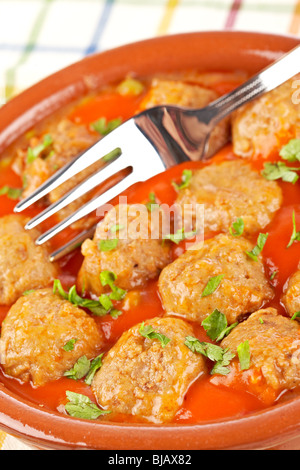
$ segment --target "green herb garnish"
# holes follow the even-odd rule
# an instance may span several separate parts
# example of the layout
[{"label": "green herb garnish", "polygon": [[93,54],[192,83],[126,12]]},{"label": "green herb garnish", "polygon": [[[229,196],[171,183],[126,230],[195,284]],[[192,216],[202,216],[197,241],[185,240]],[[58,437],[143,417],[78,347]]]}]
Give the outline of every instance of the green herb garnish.
[{"label": "green herb garnish", "polygon": [[186,169],[182,171],[181,183],[179,184],[173,181],[172,184],[176,191],[179,191],[183,189],[188,187],[190,183],[192,176],[192,170]]},{"label": "green herb garnish", "polygon": [[58,292],[59,295],[66,300],[79,307],[85,308],[91,311],[95,315],[99,316],[103,316],[107,314],[107,312],[103,306],[100,302],[88,299],[83,298],[78,295],[76,289],[76,285],[70,288],[69,292],[64,291],[60,280],[54,280],[53,289],[53,293],[55,294]]},{"label": "green herb garnish", "polygon": [[244,222],[242,218],[237,218],[237,219],[232,225],[229,230],[231,235],[236,237],[242,235],[244,231]]},{"label": "green herb garnish", "polygon": [[139,333],[144,337],[152,340],[156,339],[160,341],[163,348],[170,342],[170,339],[164,335],[155,331],[151,325],[147,325],[143,322],[140,327],[139,329]]},{"label": "green herb garnish", "polygon": [[105,239],[107,240],[103,240],[99,241],[98,246],[99,250],[104,252],[111,251],[117,248],[118,242],[120,240],[116,239]]},{"label": "green herb garnish", "polygon": [[300,317],[300,311],[298,311],[292,316],[291,320],[295,320]]},{"label": "green herb garnish", "polygon": [[267,240],[268,236],[268,234],[266,234],[260,233],[257,240],[257,244],[253,249],[251,252],[247,251],[245,252],[249,257],[255,261],[258,261],[258,257],[259,255],[262,251]]},{"label": "green herb garnish", "polygon": [[146,203],[147,210],[150,212],[151,212],[159,208],[159,204],[156,201],[156,197],[154,192],[150,192],[149,195],[149,202]]},{"label": "green herb garnish", "polygon": [[63,349],[67,352],[74,350],[75,343],[79,340],[76,338],[72,338],[74,339],[70,339],[63,347]]},{"label": "green herb garnish", "polygon": [[295,184],[299,178],[299,176],[297,173],[299,170],[299,168],[291,167],[287,166],[284,162],[278,162],[272,163],[268,162],[264,164],[264,169],[261,174],[268,180],[277,180],[282,179],[282,181],[291,183]]},{"label": "green herb garnish", "polygon": [[81,357],[80,357],[76,363],[74,364],[73,368],[72,368],[64,373],[64,376],[70,378],[70,379],[79,380],[83,378],[89,372],[90,368],[90,361],[85,355]]},{"label": "green herb garnish", "polygon": [[293,225],[293,230],[291,238],[287,246],[288,249],[295,241],[300,241],[300,231],[297,232],[296,226],[295,211],[293,211],[293,217],[292,215]]},{"label": "green herb garnish", "polygon": [[22,188],[13,188],[6,185],[0,188],[0,196],[6,195],[9,198],[13,200],[19,199],[21,197],[23,190]]},{"label": "green herb garnish", "polygon": [[95,374],[102,366],[103,365],[102,358],[104,354],[105,353],[102,353],[93,360],[91,361],[89,370],[87,374],[85,379],[85,383],[88,385],[91,385],[93,379]]},{"label": "green herb garnish", "polygon": [[205,330],[208,336],[214,341],[221,341],[224,337],[228,335],[229,333],[238,323],[235,323],[229,326],[227,320],[226,316],[221,312],[219,310],[215,309],[206,319],[202,321],[201,325]]},{"label": "green herb garnish", "polygon": [[300,161],[300,139],[291,139],[288,144],[283,147],[279,153],[279,154],[283,159],[288,161],[291,162],[295,162]]},{"label": "green herb garnish", "polygon": [[53,142],[51,135],[48,134],[44,136],[43,141],[42,143],[33,148],[29,147],[27,151],[27,163],[29,164],[36,160],[46,148],[50,146]]},{"label": "green herb garnish", "polygon": [[196,235],[197,231],[193,231],[187,232],[184,231],[184,228],[180,229],[178,229],[175,234],[168,234],[163,236],[163,240],[169,240],[178,245],[183,240],[192,238]]},{"label": "green herb garnish", "polygon": [[239,359],[240,365],[241,370],[248,370],[250,367],[250,356],[251,358],[250,352],[250,348],[248,340],[246,340],[246,341],[242,343],[237,347],[237,351]]},{"label": "green herb garnish", "polygon": [[99,408],[96,404],[91,401],[90,398],[84,395],[69,391],[66,391],[66,395],[69,401],[65,406],[65,408],[68,414],[73,417],[92,420],[97,419],[99,416],[111,413],[110,411],[103,410]]},{"label": "green herb garnish", "polygon": [[211,277],[208,281],[202,293],[201,297],[205,297],[212,294],[217,289],[221,282],[224,277],[224,275],[216,275],[218,276]]},{"label": "green herb garnish", "polygon": [[197,338],[191,336],[187,336],[184,344],[193,352],[201,354],[209,359],[215,363],[211,371],[211,375],[215,374],[222,375],[227,375],[231,370],[227,367],[235,356],[228,348],[224,349],[219,346],[215,345],[211,343],[204,342],[200,342]]},{"label": "green herb garnish", "polygon": [[117,277],[113,272],[106,270],[105,270],[101,272],[100,277],[100,281],[103,287],[107,286],[108,285],[111,289],[112,291],[109,297],[112,300],[117,300],[115,301],[121,300],[125,297],[126,293],[126,291],[122,289],[115,285],[115,281]]},{"label": "green herb garnish", "polygon": [[91,124],[92,129],[99,133],[100,135],[105,136],[118,127],[122,124],[122,118],[118,118],[108,121],[104,116],[96,121]]}]

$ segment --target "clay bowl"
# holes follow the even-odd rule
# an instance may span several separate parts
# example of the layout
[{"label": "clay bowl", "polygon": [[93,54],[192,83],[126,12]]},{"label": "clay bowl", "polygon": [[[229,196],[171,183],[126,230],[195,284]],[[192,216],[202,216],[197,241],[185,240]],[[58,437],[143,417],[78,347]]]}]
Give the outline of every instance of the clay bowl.
[{"label": "clay bowl", "polygon": [[[161,37],[132,44],[91,56],[45,79],[12,100],[0,110],[0,152],[18,137],[42,119],[92,89],[113,81],[122,79],[127,73],[134,72],[138,75],[144,75],[156,72],[168,72],[183,69],[197,68],[206,71],[229,71],[242,70],[252,74],[258,71],[287,51],[299,44],[299,39],[289,37],[252,33],[228,32],[207,32]],[[76,419],[42,409],[37,405],[26,401],[0,384],[0,428],[5,431],[14,435],[33,446],[44,449],[105,449],[109,450],[136,449],[182,449],[300,449],[300,397],[257,413],[238,418],[204,423],[200,425],[164,425],[160,426],[104,423]]]}]

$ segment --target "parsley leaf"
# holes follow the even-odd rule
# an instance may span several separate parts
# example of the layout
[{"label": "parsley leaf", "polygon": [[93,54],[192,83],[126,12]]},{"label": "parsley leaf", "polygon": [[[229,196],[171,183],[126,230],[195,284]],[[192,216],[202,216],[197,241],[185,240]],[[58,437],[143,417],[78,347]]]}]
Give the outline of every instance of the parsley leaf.
[{"label": "parsley leaf", "polygon": [[115,129],[120,126],[122,122],[121,118],[114,119],[109,121],[104,117],[102,117],[96,121],[91,124],[92,129],[99,133],[100,135],[104,136],[108,134]]},{"label": "parsley leaf", "polygon": [[96,404],[91,401],[90,398],[84,395],[69,391],[66,391],[66,395],[69,401],[65,406],[65,408],[68,414],[73,417],[93,420],[98,418],[99,416],[111,413],[110,411],[103,410],[99,408]]},{"label": "parsley leaf", "polygon": [[104,354],[105,353],[102,353],[93,360],[92,361],[90,365],[90,367],[85,379],[85,383],[88,385],[91,385],[93,379],[95,374],[102,366],[103,365],[102,358]]},{"label": "parsley leaf", "polygon": [[81,357],[80,357],[73,367],[67,371],[65,371],[64,376],[70,378],[70,379],[79,380],[85,376],[88,372],[90,368],[90,361],[85,355]]},{"label": "parsley leaf", "polygon": [[93,314],[98,316],[102,316],[107,314],[107,312],[103,306],[100,301],[96,301],[88,299],[84,299],[77,294],[76,288],[75,284],[69,291],[70,292],[65,292],[59,279],[55,279],[53,286],[53,293],[58,292],[61,297],[75,305],[90,310]]},{"label": "parsley leaf", "polygon": [[181,183],[179,184],[173,181],[172,184],[176,191],[179,191],[183,189],[188,187],[190,183],[192,176],[192,170],[186,169],[182,171]]},{"label": "parsley leaf", "polygon": [[287,246],[288,249],[295,241],[300,241],[300,231],[297,232],[296,226],[295,211],[293,211],[293,218],[292,216],[293,222],[293,230],[291,238]]},{"label": "parsley leaf", "polygon": [[117,248],[118,242],[120,240],[116,239],[107,239],[99,241],[98,246],[99,250],[104,252],[111,251]]},{"label": "parsley leaf", "polygon": [[208,281],[202,293],[201,297],[205,297],[212,294],[217,289],[221,282],[224,277],[224,275],[216,275],[218,276],[211,277]]},{"label": "parsley leaf", "polygon": [[53,142],[51,135],[48,134],[44,136],[43,141],[43,142],[35,147],[29,147],[27,151],[27,163],[29,164],[36,160],[46,148],[50,146]]},{"label": "parsley leaf", "polygon": [[100,281],[103,287],[107,286],[108,285],[111,289],[112,291],[109,297],[112,300],[117,300],[115,301],[121,300],[125,297],[126,293],[126,291],[122,289],[115,285],[114,281],[118,278],[117,277],[113,272],[106,270],[105,270],[100,273]]},{"label": "parsley leaf", "polygon": [[250,352],[250,348],[248,340],[246,340],[246,341],[238,345],[237,350],[238,355],[240,363],[241,370],[248,370],[250,367],[250,356],[251,358]]},{"label": "parsley leaf", "polygon": [[178,229],[175,234],[168,234],[163,236],[163,240],[169,240],[178,245],[183,240],[192,238],[196,235],[197,231],[193,231],[187,232],[184,231],[184,228],[180,229]]},{"label": "parsley leaf", "polygon": [[251,252],[247,251],[245,252],[249,257],[255,261],[258,261],[258,257],[259,255],[262,251],[267,240],[268,236],[268,234],[266,234],[260,233],[257,240],[257,244],[253,249]]},{"label": "parsley leaf", "polygon": [[14,188],[6,185],[0,188],[0,196],[6,195],[9,198],[13,200],[19,199],[21,197],[23,190],[22,188]]},{"label": "parsley leaf", "polygon": [[295,319],[300,318],[300,311],[298,311],[292,316],[291,320],[297,320]]},{"label": "parsley leaf", "polygon": [[144,337],[152,340],[153,339],[157,339],[160,341],[163,348],[170,342],[170,339],[164,335],[155,331],[151,325],[147,325],[143,322],[140,327],[139,329],[139,333]]},{"label": "parsley leaf", "polygon": [[196,338],[191,336],[187,336],[184,344],[193,352],[201,354],[209,359],[216,363],[211,371],[211,375],[216,374],[223,375],[227,375],[230,371],[228,367],[227,367],[235,356],[228,348],[224,349],[219,346],[209,343],[205,342],[201,342]]},{"label": "parsley leaf", "polygon": [[299,178],[299,176],[297,173],[299,170],[299,168],[291,167],[287,166],[284,162],[280,162],[272,163],[268,162],[264,164],[264,169],[261,174],[268,180],[276,180],[281,179],[285,182],[289,182],[295,184]]},{"label": "parsley leaf", "polygon": [[291,139],[288,144],[283,147],[279,153],[280,156],[285,160],[292,162],[300,161],[300,139]]},{"label": "parsley leaf", "polygon": [[206,319],[202,321],[201,325],[205,330],[210,339],[214,341],[221,341],[224,337],[228,335],[229,333],[238,323],[235,323],[229,326],[227,320],[226,316],[221,312],[219,310],[215,309]]},{"label": "parsley leaf", "polygon": [[236,237],[242,235],[244,231],[244,222],[242,218],[237,218],[236,222],[233,223],[229,230],[231,235]]},{"label": "parsley leaf", "polygon": [[75,343],[79,340],[76,338],[72,338],[74,339],[70,339],[63,347],[63,349],[67,352],[74,350],[74,347]]},{"label": "parsley leaf", "polygon": [[159,208],[159,204],[156,201],[156,197],[154,192],[150,192],[149,195],[149,202],[146,203],[147,210],[150,212],[151,212]]}]

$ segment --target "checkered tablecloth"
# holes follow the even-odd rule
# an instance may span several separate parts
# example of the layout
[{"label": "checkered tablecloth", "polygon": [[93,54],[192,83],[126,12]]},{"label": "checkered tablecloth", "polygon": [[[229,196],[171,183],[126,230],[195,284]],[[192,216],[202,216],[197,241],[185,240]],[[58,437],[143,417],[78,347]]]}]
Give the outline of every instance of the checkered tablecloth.
[{"label": "checkered tablecloth", "polygon": [[[300,0],[0,0],[0,105],[22,90],[54,72],[90,54],[128,43],[161,35],[187,32],[228,29],[300,35]],[[0,431],[0,450],[17,450],[30,449],[15,438]]]}]

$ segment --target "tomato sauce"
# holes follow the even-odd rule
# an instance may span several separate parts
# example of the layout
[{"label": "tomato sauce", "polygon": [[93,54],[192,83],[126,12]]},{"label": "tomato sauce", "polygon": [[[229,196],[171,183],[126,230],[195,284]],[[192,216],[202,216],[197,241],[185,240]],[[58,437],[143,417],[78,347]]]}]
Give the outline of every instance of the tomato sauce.
[{"label": "tomato sauce", "polygon": [[[175,423],[200,423],[204,421],[244,415],[259,410],[276,403],[278,398],[275,393],[259,380],[255,381],[252,373],[240,375],[237,365],[227,377],[209,375],[198,379],[192,384],[186,395],[183,405],[178,411],[175,418]],[[292,214],[295,210],[297,228],[300,228],[300,197],[299,184],[279,183],[283,192],[283,204],[268,227],[264,228],[264,233],[270,233],[263,252],[266,268],[266,275],[270,277],[276,272],[275,276],[270,282],[274,287],[276,296],[266,307],[271,306],[286,314],[280,300],[283,288],[289,277],[296,271],[300,256],[300,242],[295,242],[290,248],[286,248],[292,233]],[[146,287],[129,292],[124,300],[116,306],[123,312],[116,320],[109,315],[102,317],[94,317],[105,338],[106,343],[103,351],[107,351],[127,329],[149,318],[164,315],[157,288],[157,281],[150,281]],[[150,192],[154,192],[159,202],[171,205],[175,202],[177,194],[171,183],[180,180],[184,168],[199,168],[213,163],[236,158],[232,150],[232,146],[228,145],[208,162],[189,162],[170,169],[163,173],[143,183],[138,184],[126,191],[129,203],[144,203],[148,200]],[[69,117],[74,122],[87,125],[101,117],[105,117],[109,120],[119,118],[125,120],[134,114],[138,109],[143,96],[126,96],[110,91],[102,92],[90,99],[86,99],[73,109]],[[91,390],[84,382],[63,378],[38,388],[32,386],[6,376],[0,368],[0,380],[6,387],[25,399],[38,404],[46,409],[57,410],[66,402],[66,390],[84,394],[94,400]],[[78,271],[82,262],[81,250],[77,250],[59,262],[62,272],[61,281],[66,288],[75,284]],[[0,167],[0,187],[7,185],[14,187],[22,186],[20,179],[8,164]],[[0,216],[12,213],[16,202],[5,196],[0,196]],[[66,234],[56,237],[53,243],[54,249],[76,234],[70,228]],[[238,84],[225,82],[214,85],[216,90],[223,93],[229,91]],[[210,341],[202,327],[194,324],[195,335],[202,341]],[[173,260],[185,251],[185,241],[173,247]],[[265,160],[258,158],[251,161],[254,168],[260,171]],[[10,308],[0,305],[0,324]],[[27,211],[29,217],[42,209]],[[270,160],[279,160],[279,155],[271,155]],[[128,417],[119,417],[113,419],[128,421]],[[252,241],[256,241],[258,234],[254,234]],[[206,237],[216,235],[209,233]]]}]

